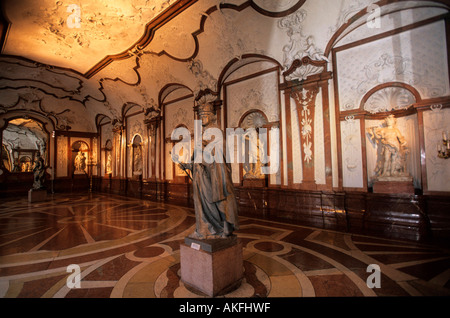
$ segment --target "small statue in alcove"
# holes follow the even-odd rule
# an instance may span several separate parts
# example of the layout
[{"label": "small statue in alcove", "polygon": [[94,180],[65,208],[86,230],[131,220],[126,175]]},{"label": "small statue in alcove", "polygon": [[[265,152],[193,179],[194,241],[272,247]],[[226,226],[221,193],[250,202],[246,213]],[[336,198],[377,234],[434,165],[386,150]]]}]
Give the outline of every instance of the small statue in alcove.
[{"label": "small statue in alcove", "polygon": [[85,154],[81,151],[80,150],[75,158],[74,163],[75,171],[76,173],[85,172],[86,166],[86,158]]},{"label": "small statue in alcove", "polygon": [[135,147],[134,148],[134,160],[133,171],[133,175],[142,175],[143,169],[142,149],[142,147],[143,146],[139,145]]},{"label": "small statue in alcove", "polygon": [[371,127],[367,129],[367,131],[371,140],[377,143],[378,147],[378,156],[375,171],[375,176],[379,181],[381,177],[386,181],[404,177],[410,177],[406,168],[406,157],[409,151],[405,137],[404,137],[396,126],[396,120],[394,115],[390,115],[384,119],[384,125],[381,127]]}]

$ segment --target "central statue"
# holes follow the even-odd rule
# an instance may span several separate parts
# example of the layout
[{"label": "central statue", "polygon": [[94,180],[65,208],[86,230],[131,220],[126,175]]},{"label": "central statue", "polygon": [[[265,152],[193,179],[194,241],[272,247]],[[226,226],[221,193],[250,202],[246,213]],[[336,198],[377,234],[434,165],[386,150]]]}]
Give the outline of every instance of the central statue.
[{"label": "central statue", "polygon": [[[201,163],[193,162],[197,151],[203,151],[207,144],[204,140],[201,148],[194,148],[194,154],[190,163],[178,163],[181,169],[185,171],[190,170],[191,172],[193,188],[193,198],[195,210],[196,222],[196,231],[190,235],[191,238],[200,239],[205,239],[226,238],[231,236],[234,230],[239,229],[238,216],[238,207],[231,176],[231,166],[227,163],[221,146],[215,147],[215,157],[220,156],[224,159],[219,162],[213,159],[211,163],[206,162],[204,156]],[[198,111],[198,115],[202,122],[202,127],[203,131],[209,128],[219,128],[216,123],[216,115],[213,103],[207,102],[199,106]],[[212,143],[217,141],[213,140]]]}]

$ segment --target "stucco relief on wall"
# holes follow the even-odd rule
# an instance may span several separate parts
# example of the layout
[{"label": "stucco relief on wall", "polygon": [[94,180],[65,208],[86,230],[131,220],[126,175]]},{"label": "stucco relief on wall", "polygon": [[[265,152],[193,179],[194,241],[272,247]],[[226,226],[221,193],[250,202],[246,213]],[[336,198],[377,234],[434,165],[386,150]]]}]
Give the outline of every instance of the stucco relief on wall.
[{"label": "stucco relief on wall", "polygon": [[[450,91],[448,75],[445,67],[447,63],[445,41],[443,37],[443,24],[438,22],[395,35],[342,51],[337,52],[337,72],[339,87],[339,96],[340,110],[345,111],[359,108],[362,97],[370,90],[380,84],[391,82],[400,82],[414,87],[420,94],[422,99],[443,96]],[[384,51],[379,51],[381,46]]]},{"label": "stucco relief on wall", "polygon": [[438,158],[436,147],[442,144],[442,132],[448,130],[448,124],[450,121],[450,109],[444,109],[424,112],[424,120],[425,142],[427,177],[428,178],[427,183],[429,191],[448,191],[450,188],[450,160]]},{"label": "stucco relief on wall", "polygon": [[[305,57],[309,57],[313,61],[328,61],[328,58],[324,56],[322,51],[315,45],[315,39],[313,35],[305,36],[303,33],[303,26],[302,24],[305,20],[307,16],[307,11],[300,9],[294,13],[280,20],[278,24],[279,28],[286,29],[286,32],[289,38],[289,43],[283,46],[283,65],[286,70],[290,68],[296,59],[300,60]],[[303,65],[295,70],[296,71],[285,78],[288,80],[295,80],[293,79],[305,80],[308,76],[323,72],[323,67],[307,64],[308,65]]]},{"label": "stucco relief on wall", "polygon": [[360,132],[360,120],[349,117],[346,120],[341,122],[342,153],[343,163],[343,187],[349,187],[359,188],[363,187],[362,154],[361,156],[362,150]]},{"label": "stucco relief on wall", "polygon": [[390,111],[397,110],[406,109],[416,102],[414,95],[406,89],[398,87],[386,87],[376,92],[370,96],[364,105],[364,110],[365,110],[371,113],[389,112]]},{"label": "stucco relief on wall", "polygon": [[227,88],[228,98],[228,125],[231,127],[237,127],[240,118],[247,110],[256,109],[261,110],[268,118],[269,122],[279,121],[279,109],[278,102],[277,85],[275,73],[265,74],[265,75],[250,79],[240,84],[231,85]]}]

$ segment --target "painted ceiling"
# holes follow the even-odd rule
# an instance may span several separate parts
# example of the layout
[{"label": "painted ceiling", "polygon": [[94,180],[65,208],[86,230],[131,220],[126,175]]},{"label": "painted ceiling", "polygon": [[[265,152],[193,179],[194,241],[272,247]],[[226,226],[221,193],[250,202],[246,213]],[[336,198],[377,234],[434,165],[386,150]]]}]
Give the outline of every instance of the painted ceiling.
[{"label": "painted ceiling", "polygon": [[144,34],[146,25],[173,5],[181,1],[172,0],[38,0],[5,0],[3,11],[10,23],[9,33],[2,54],[21,56],[44,64],[73,69],[81,73],[85,73],[107,55],[117,54],[131,47]]}]

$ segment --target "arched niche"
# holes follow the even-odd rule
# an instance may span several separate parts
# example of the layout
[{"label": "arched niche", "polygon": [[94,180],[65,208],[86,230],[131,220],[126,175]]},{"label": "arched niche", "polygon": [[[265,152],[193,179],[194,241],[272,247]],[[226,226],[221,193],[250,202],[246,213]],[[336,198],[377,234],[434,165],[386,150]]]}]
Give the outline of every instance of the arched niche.
[{"label": "arched niche", "polygon": [[104,149],[105,153],[105,174],[110,175],[112,174],[112,149],[113,145],[111,139],[107,139],[109,140],[106,140]]},{"label": "arched niche", "polygon": [[419,92],[413,87],[405,83],[395,82],[381,84],[376,86],[367,92],[362,99],[359,111],[364,112],[364,126],[366,130],[365,150],[366,156],[367,177],[368,187],[372,188],[376,179],[376,171],[380,170],[383,162],[383,147],[372,138],[369,132],[374,129],[383,129],[386,125],[386,119],[390,116],[395,117],[395,128],[398,129],[398,135],[406,142],[405,147],[406,149],[404,158],[407,174],[413,178],[413,184],[416,189],[422,189],[421,178],[421,165],[418,115],[414,105],[422,101]]},{"label": "arched niche", "polygon": [[71,146],[71,164],[72,170],[74,175],[88,175],[88,161],[90,157],[90,150],[89,146],[85,141],[81,140],[76,140],[78,141],[73,142]]},{"label": "arched niche", "polygon": [[176,83],[169,83],[161,89],[158,99],[161,111],[162,119],[162,128],[160,131],[160,153],[161,162],[160,166],[162,178],[166,180],[170,180],[175,183],[186,183],[186,180],[171,159],[171,152],[176,141],[171,140],[172,132],[179,127],[186,127],[193,135],[194,129],[194,124],[195,116],[193,108],[194,102],[194,93],[190,88],[182,84]]},{"label": "arched niche", "polygon": [[46,166],[49,166],[49,157],[50,159],[49,148],[50,133],[45,126],[49,123],[33,117],[16,115],[4,119],[4,125],[0,129],[2,141],[2,145],[1,149],[2,153],[2,162],[0,163],[4,169],[11,173],[23,173],[32,172],[32,168],[35,161],[40,155],[43,158]]},{"label": "arched niche", "polygon": [[413,87],[404,83],[393,82],[395,83],[387,83],[376,86],[366,93],[361,102],[360,106],[360,110],[373,114],[401,110],[406,110],[414,104],[421,101],[420,93]]},{"label": "arched niche", "polygon": [[134,135],[131,143],[132,151],[132,173],[133,177],[141,177],[143,173],[143,139],[141,135],[137,134],[135,135]]},{"label": "arched niche", "polygon": [[264,166],[261,156],[266,155],[268,147],[267,138],[263,139],[260,138],[261,129],[269,127],[267,117],[262,111],[253,108],[242,115],[239,121],[239,127],[243,129],[242,144],[237,146],[243,148],[238,153],[243,153],[243,162],[240,166],[240,179],[243,186],[263,187],[267,186],[267,175],[263,174],[261,167]]}]

